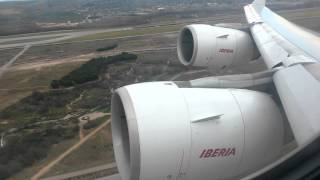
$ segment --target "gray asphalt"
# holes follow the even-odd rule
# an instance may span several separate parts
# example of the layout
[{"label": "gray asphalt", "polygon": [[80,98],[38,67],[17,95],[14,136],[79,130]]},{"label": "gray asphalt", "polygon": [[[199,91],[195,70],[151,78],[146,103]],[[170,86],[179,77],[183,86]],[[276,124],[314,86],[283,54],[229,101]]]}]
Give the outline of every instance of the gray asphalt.
[{"label": "gray asphalt", "polygon": [[[88,30],[84,31],[70,32],[60,33],[58,32],[54,34],[46,34],[34,35],[28,36],[28,35],[21,37],[14,37],[0,38],[0,43],[3,43],[0,45],[0,49],[7,49],[12,48],[23,47],[29,45],[29,46],[53,43],[70,39],[88,35],[99,33],[111,32],[116,31],[121,31],[133,29],[131,27],[127,27],[128,28],[103,29],[101,30]],[[11,43],[9,42],[20,41],[22,40],[26,40],[26,42],[15,43]],[[47,38],[49,39],[41,40],[37,40],[40,39],[44,39],[42,38]],[[63,37],[54,38],[58,36],[62,36]],[[7,41],[7,44],[3,44],[6,43]],[[31,40],[35,39],[34,40],[34,41]]]}]

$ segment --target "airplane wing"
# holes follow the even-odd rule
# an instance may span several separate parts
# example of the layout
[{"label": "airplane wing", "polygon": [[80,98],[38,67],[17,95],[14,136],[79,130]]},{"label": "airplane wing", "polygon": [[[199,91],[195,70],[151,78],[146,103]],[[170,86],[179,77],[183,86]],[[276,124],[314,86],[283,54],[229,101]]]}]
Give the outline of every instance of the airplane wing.
[{"label": "airplane wing", "polygon": [[313,33],[290,22],[273,12],[265,6],[266,0],[256,0],[251,4],[244,7],[247,20],[250,25],[250,29],[253,37],[266,65],[270,69],[281,67],[279,71],[274,74],[273,79],[284,108],[298,145],[303,146],[320,133],[320,50],[320,37]]},{"label": "airplane wing", "polygon": [[[266,8],[266,0],[257,0],[244,8],[251,33],[247,30],[202,24],[193,24],[183,27],[178,36],[177,51],[180,62],[186,66],[196,66],[206,68],[215,72],[223,71],[233,66],[247,65],[261,55],[269,70],[248,74],[236,74],[224,76],[205,77],[188,81],[156,82],[141,83],[122,87],[116,90],[112,98],[112,134],[116,161],[122,179],[126,180],[199,179],[203,180],[222,179],[238,179],[249,175],[248,180],[259,176],[259,179],[273,179],[289,169],[293,169],[292,165],[307,163],[306,157],[315,157],[312,152],[319,152],[320,130],[320,38],[315,34],[288,21]],[[273,89],[273,83],[276,88],[276,92],[269,93],[259,89]],[[289,149],[292,141],[299,146]],[[284,108],[286,116],[281,113]],[[291,130],[295,137],[291,138]],[[285,137],[290,133],[290,138]]]}]

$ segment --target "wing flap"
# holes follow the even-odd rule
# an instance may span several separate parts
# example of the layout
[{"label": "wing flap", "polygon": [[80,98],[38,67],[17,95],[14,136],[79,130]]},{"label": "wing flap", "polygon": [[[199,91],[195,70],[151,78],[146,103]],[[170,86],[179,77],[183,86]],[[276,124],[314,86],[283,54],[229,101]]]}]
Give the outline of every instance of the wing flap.
[{"label": "wing flap", "polygon": [[256,10],[250,5],[246,6],[244,8],[247,20],[247,21],[249,24],[253,24],[262,22],[262,20],[260,16]]},{"label": "wing flap", "polygon": [[283,69],[277,72],[274,76],[274,82],[278,92],[295,137],[298,144],[302,145],[309,141],[320,133],[320,108],[319,104],[320,102],[320,82],[302,65],[296,65],[291,67]]},{"label": "wing flap", "polygon": [[[280,66],[285,67],[274,74],[274,82],[294,134],[297,142],[300,146],[306,143],[320,133],[320,110],[319,106],[320,100],[320,82],[319,77],[315,76],[320,70],[318,64],[320,60],[320,37],[290,22],[273,12],[265,6],[266,0],[256,0],[251,4],[244,7],[245,12],[253,38],[268,68],[271,69]],[[309,67],[318,67],[317,71]]]},{"label": "wing flap", "polygon": [[314,63],[319,61],[315,60],[319,57],[320,60],[320,51],[316,47],[320,47],[320,38],[308,32],[302,31],[302,29],[286,20],[278,15],[274,13],[265,6],[265,1],[257,0],[252,3],[244,8],[248,23],[251,25],[251,32],[257,46],[268,68],[271,69],[280,65],[280,64],[286,67],[289,67],[297,64],[310,63]]}]

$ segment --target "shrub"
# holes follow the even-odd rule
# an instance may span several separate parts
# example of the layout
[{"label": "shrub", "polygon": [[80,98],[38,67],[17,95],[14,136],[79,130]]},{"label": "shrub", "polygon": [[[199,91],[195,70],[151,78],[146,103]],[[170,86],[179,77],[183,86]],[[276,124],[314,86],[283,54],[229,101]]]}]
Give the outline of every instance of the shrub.
[{"label": "shrub", "polygon": [[18,125],[23,125],[23,123],[33,122],[38,121],[40,117],[45,117],[51,119],[56,119],[65,116],[67,111],[65,107],[71,101],[79,96],[81,92],[80,90],[74,90],[70,91],[66,90],[64,91],[59,91],[39,92],[35,91],[29,96],[23,99],[19,102],[6,108],[0,112],[0,118],[3,118],[17,120],[21,120]]},{"label": "shrub", "polygon": [[84,124],[83,128],[87,130],[90,129],[97,127],[99,124],[99,122],[95,121],[89,121],[88,123]]},{"label": "shrub", "polygon": [[137,55],[123,52],[123,53],[114,56],[94,58],[84,64],[59,80],[53,80],[51,83],[51,87],[54,89],[61,87],[70,87],[78,84],[82,84],[90,81],[97,80],[102,71],[103,70],[108,67],[108,65],[120,62],[128,61],[137,59]]},{"label": "shrub", "polygon": [[50,85],[52,89],[56,89],[60,88],[59,81],[57,80],[53,80]]},{"label": "shrub", "polygon": [[32,165],[37,161],[41,160],[45,158],[52,145],[64,139],[68,139],[74,137],[77,133],[78,126],[73,126],[75,127],[71,127],[65,128],[61,127],[51,128],[43,130],[43,132],[27,134],[20,136],[11,137],[8,142],[10,142],[6,146],[0,149],[0,179],[6,179],[11,176],[22,170],[22,169]]},{"label": "shrub", "polygon": [[97,52],[98,50],[98,52],[111,50],[116,48],[119,46],[116,44],[112,44],[114,45],[111,45],[101,48],[96,49]]},{"label": "shrub", "polygon": [[9,168],[5,165],[0,164],[0,179],[8,179],[6,178],[10,177],[10,169],[7,169]]}]

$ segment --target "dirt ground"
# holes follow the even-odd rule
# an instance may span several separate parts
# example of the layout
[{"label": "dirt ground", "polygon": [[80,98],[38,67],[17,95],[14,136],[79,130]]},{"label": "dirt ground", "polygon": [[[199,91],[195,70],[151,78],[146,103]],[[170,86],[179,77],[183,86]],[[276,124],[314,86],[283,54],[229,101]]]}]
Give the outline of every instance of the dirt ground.
[{"label": "dirt ground", "polygon": [[47,173],[42,177],[48,177],[66,173],[88,168],[92,167],[106,164],[114,162],[114,157],[112,143],[111,132],[110,125],[108,125],[92,137],[79,148],[70,154],[65,158],[57,164]]}]

